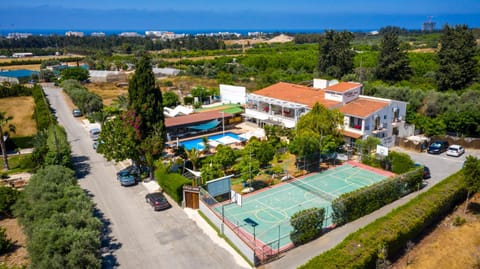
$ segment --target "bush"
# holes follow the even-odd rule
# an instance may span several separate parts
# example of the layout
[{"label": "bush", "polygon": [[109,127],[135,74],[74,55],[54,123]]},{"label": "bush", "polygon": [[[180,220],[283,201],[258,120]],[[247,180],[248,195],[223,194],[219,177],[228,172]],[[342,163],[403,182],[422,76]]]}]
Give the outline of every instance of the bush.
[{"label": "bush", "polygon": [[6,253],[12,248],[13,244],[9,238],[8,240],[6,233],[6,229],[2,227],[0,227],[0,255],[2,255]]},{"label": "bush", "polygon": [[462,217],[458,216],[456,216],[453,220],[452,225],[455,226],[460,226],[466,223],[466,219]]},{"label": "bush", "polygon": [[89,114],[95,112],[101,111],[103,107],[102,101],[101,97],[91,92],[86,88],[81,85],[78,81],[72,80],[66,80],[62,82],[62,87],[63,85],[65,91],[69,96],[74,104],[85,114]]},{"label": "bush", "polygon": [[423,167],[418,168],[405,174],[390,178],[376,184],[362,188],[352,192],[343,194],[332,202],[333,216],[333,222],[339,225],[345,224],[368,214],[380,208],[385,205],[390,203],[418,189],[423,179]]},{"label": "bush", "polygon": [[8,97],[27,96],[31,96],[32,94],[32,89],[18,84],[15,84],[10,86],[6,86],[2,84],[0,84],[0,98]]},{"label": "bush", "polygon": [[21,137],[11,137],[12,140],[18,148],[22,149],[29,148],[33,148],[33,142],[34,136],[23,136]]},{"label": "bush", "polygon": [[179,174],[175,173],[171,173],[167,172],[165,168],[162,166],[155,171],[155,176],[157,179],[159,184],[166,193],[179,204],[182,202],[183,196],[183,185],[187,185],[192,183],[192,181],[185,177]]},{"label": "bush", "polygon": [[46,98],[44,98],[43,91],[41,87],[37,85],[35,85],[32,89],[32,94],[34,98],[35,106],[34,118],[36,122],[38,132],[45,129],[48,128],[49,125],[52,119],[52,117],[49,104]]},{"label": "bush", "polygon": [[20,194],[16,189],[9,187],[4,186],[0,186],[0,215],[9,216],[13,215],[12,214],[12,206],[14,205],[18,198]]},{"label": "bush", "polygon": [[429,190],[419,195],[406,204],[393,210],[393,211],[356,232],[350,235],[342,242],[334,248],[312,259],[306,264],[300,267],[304,269],[311,268],[375,268],[375,264],[378,257],[379,247],[383,245],[393,254],[398,253],[403,250],[409,241],[413,241],[428,227],[437,223],[458,204],[465,200],[466,194],[466,190],[463,181],[463,172],[458,172],[438,183]]},{"label": "bush", "polygon": [[293,229],[290,235],[292,242],[297,246],[308,242],[318,237],[322,234],[322,230],[325,214],[325,208],[311,208],[309,209],[303,210],[296,213],[291,217],[290,222]]}]

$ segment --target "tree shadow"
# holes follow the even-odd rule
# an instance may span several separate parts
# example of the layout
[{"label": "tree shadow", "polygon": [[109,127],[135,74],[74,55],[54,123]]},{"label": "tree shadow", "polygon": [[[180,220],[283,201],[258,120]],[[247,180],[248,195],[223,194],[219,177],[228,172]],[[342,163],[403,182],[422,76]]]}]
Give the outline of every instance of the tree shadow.
[{"label": "tree shadow", "polygon": [[87,161],[90,159],[86,156],[73,156],[72,158],[72,162],[74,167],[75,173],[75,175],[77,179],[81,179],[85,177],[90,171],[90,166]]},{"label": "tree shadow", "polygon": [[473,214],[477,215],[480,214],[480,203],[474,202],[470,202],[468,205],[468,211],[469,211]]},{"label": "tree shadow", "polygon": [[[108,269],[115,268],[119,266],[115,252],[122,247],[122,243],[116,241],[118,240],[112,236],[111,221],[104,216],[103,212],[95,206],[94,211],[94,216],[98,218],[102,223],[101,246],[100,252],[102,259],[102,269]],[[92,196],[91,193],[87,195]]]}]

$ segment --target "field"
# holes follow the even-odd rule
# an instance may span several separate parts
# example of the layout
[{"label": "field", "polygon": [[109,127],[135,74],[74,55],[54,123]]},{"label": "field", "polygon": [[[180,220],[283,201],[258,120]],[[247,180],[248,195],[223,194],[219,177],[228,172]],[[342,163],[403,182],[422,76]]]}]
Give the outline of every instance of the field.
[{"label": "field", "polygon": [[[424,269],[447,268],[452,269],[477,268],[480,264],[480,237],[477,235],[480,230],[480,193],[473,198],[466,215],[463,213],[465,204],[460,205],[456,210],[425,235],[423,239],[415,244],[411,251],[396,261],[391,268],[394,269]],[[452,223],[459,219],[466,219],[466,223],[460,226],[456,226]]]},{"label": "field", "polygon": [[13,116],[13,120],[9,122],[16,127],[16,133],[12,134],[12,136],[28,136],[35,135],[37,131],[36,128],[36,124],[32,116],[33,116],[35,106],[34,102],[33,97],[29,96],[25,96],[21,97],[14,97],[0,98],[0,111],[6,112],[6,116]]},{"label": "field", "polygon": [[127,94],[128,90],[128,86],[117,86],[117,84],[113,83],[90,83],[85,85],[88,89],[88,90],[100,96],[102,99],[103,104],[107,106],[112,104],[113,100],[117,97],[123,94]]}]

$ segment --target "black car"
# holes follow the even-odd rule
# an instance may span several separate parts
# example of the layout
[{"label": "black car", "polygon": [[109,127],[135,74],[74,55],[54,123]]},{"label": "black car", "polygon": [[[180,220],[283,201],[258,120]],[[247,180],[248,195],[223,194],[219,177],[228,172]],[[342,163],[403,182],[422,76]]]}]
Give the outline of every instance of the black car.
[{"label": "black car", "polygon": [[440,154],[448,150],[449,144],[447,141],[435,141],[428,147],[427,152],[430,154]]},{"label": "black car", "polygon": [[[423,179],[427,179],[431,178],[430,170],[427,166],[423,166]],[[416,163],[415,164],[416,167],[421,166],[423,165]]]},{"label": "black car", "polygon": [[154,192],[156,193],[150,193],[145,196],[146,202],[150,204],[156,211],[164,209],[170,208],[171,206],[163,194],[159,192]]}]

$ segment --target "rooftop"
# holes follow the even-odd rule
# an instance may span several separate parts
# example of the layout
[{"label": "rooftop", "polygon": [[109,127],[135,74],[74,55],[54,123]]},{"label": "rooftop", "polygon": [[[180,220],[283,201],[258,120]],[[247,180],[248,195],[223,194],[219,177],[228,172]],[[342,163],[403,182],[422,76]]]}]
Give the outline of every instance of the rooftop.
[{"label": "rooftop", "polygon": [[206,112],[196,113],[188,115],[174,117],[172,118],[165,118],[165,126],[167,127],[171,127],[184,125],[188,125],[190,124],[203,122],[211,120],[218,119],[223,117],[227,118],[228,117],[232,117],[232,115],[226,112],[223,116],[221,112],[222,111],[208,111]]},{"label": "rooftop", "polygon": [[306,105],[311,108],[318,102],[328,108],[332,108],[339,104],[339,102],[325,99],[325,92],[321,90],[314,89],[306,86],[298,85],[284,82],[280,82],[275,84],[254,92],[253,94],[277,99]]},{"label": "rooftop", "polygon": [[363,84],[352,82],[340,82],[340,83],[330,86],[324,89],[325,91],[344,92],[361,86]]},{"label": "rooftop", "polygon": [[352,101],[339,108],[340,112],[347,115],[356,116],[362,118],[364,118],[389,105],[389,102],[385,101],[369,99],[362,97],[360,97]]}]

